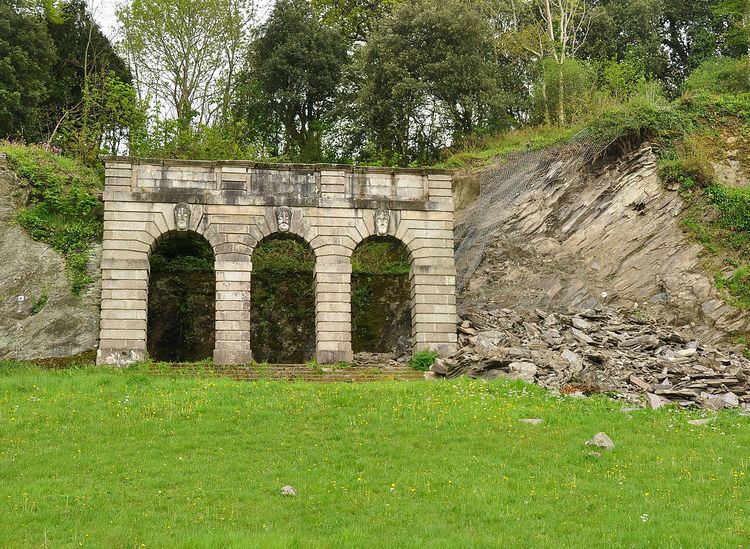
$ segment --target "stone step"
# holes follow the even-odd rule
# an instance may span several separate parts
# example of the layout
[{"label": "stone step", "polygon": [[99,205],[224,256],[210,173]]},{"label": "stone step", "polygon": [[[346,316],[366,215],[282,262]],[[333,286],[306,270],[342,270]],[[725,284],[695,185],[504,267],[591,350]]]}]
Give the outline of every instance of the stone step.
[{"label": "stone step", "polygon": [[306,365],[294,364],[290,365],[248,366],[219,366],[211,364],[196,364],[172,363],[165,365],[153,365],[149,367],[149,374],[159,376],[172,376],[176,375],[202,377],[227,377],[238,380],[250,381],[263,380],[325,382],[349,382],[353,383],[383,381],[414,381],[423,379],[423,373],[406,366],[377,366],[371,365],[342,368],[332,368],[322,367],[318,369]]}]

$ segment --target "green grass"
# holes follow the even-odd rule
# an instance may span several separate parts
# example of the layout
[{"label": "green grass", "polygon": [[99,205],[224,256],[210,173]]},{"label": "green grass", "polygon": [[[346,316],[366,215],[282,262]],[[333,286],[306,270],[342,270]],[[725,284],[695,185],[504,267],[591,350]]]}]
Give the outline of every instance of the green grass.
[{"label": "green grass", "polygon": [[572,127],[560,128],[553,126],[541,126],[515,130],[502,134],[485,138],[461,151],[452,153],[444,160],[434,165],[435,168],[448,168],[477,167],[489,164],[496,158],[515,152],[541,150],[570,140],[581,128],[576,126]]},{"label": "green grass", "polygon": [[[709,426],[693,427],[686,420],[698,414],[672,410],[621,412],[621,404],[603,397],[588,399],[556,398],[518,382],[457,381],[363,384],[242,383],[219,379],[169,379],[149,377],[142,372],[88,369],[51,372],[7,364],[0,369],[0,547],[375,547],[739,547],[750,541],[750,484],[750,418],[724,412]],[[582,443],[600,430],[609,433],[617,447],[598,459]],[[283,498],[278,491],[287,483],[299,490],[296,498]],[[536,426],[519,423],[521,417],[543,417],[544,424]]]}]

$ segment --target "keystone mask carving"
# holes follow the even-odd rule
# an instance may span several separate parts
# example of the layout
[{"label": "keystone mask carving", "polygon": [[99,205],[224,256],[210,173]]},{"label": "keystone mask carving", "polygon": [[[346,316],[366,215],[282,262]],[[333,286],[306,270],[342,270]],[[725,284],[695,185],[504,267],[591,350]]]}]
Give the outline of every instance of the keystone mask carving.
[{"label": "keystone mask carving", "polygon": [[183,231],[187,230],[189,225],[191,212],[189,206],[184,203],[179,203],[174,207],[175,224],[178,230]]},{"label": "keystone mask carving", "polygon": [[379,236],[386,236],[388,233],[390,225],[390,211],[385,208],[378,208],[375,212],[374,217],[376,234]]},{"label": "keystone mask carving", "polygon": [[283,206],[275,210],[278,229],[279,233],[289,233],[290,227],[292,216],[292,212],[290,208],[285,206]]}]

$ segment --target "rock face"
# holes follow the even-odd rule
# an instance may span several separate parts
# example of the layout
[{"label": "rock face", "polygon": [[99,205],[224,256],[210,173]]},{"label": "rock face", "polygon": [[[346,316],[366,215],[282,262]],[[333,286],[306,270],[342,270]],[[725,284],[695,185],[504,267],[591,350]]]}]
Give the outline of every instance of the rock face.
[{"label": "rock face", "polygon": [[580,310],[597,306],[644,310],[665,322],[688,327],[705,342],[717,342],[729,335],[745,334],[749,328],[748,315],[727,305],[719,298],[712,279],[700,267],[701,246],[692,242],[683,230],[680,214],[686,207],[678,193],[665,188],[658,176],[657,158],[648,145],[618,158],[605,158],[594,163],[578,150],[559,150],[535,156],[531,153],[483,173],[481,195],[456,216],[458,282],[464,291],[459,297],[459,310],[490,303],[502,307],[532,310],[538,307],[552,311]]},{"label": "rock face", "polygon": [[33,359],[71,356],[96,350],[99,324],[99,283],[97,274],[101,249],[92,250],[88,271],[97,279],[86,294],[79,296],[72,295],[63,258],[46,245],[32,240],[14,221],[17,207],[25,201],[21,184],[6,168],[4,158],[0,161],[0,359]]},{"label": "rock face", "polygon": [[464,318],[458,325],[461,348],[454,356],[437,361],[432,368],[433,377],[454,377],[463,375],[486,379],[502,377],[518,378],[569,394],[580,394],[602,392],[617,393],[632,401],[646,401],[651,408],[658,408],[666,404],[699,405],[707,409],[750,408],[750,360],[735,351],[722,350],[696,340],[694,331],[674,329],[665,324],[603,308],[586,310],[576,314],[547,313],[541,310],[521,312],[503,308],[485,309],[462,313]]}]

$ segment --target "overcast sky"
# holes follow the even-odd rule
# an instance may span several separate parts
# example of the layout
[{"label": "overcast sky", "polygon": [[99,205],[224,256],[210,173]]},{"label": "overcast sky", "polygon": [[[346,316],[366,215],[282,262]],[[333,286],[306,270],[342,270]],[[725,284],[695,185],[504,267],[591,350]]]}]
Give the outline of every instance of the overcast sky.
[{"label": "overcast sky", "polygon": [[[116,17],[116,12],[122,5],[127,4],[129,0],[88,0],[89,7],[96,20],[100,25],[103,31],[110,39],[117,40],[118,27]],[[263,21],[269,13],[274,0],[255,0],[258,21]]]}]

